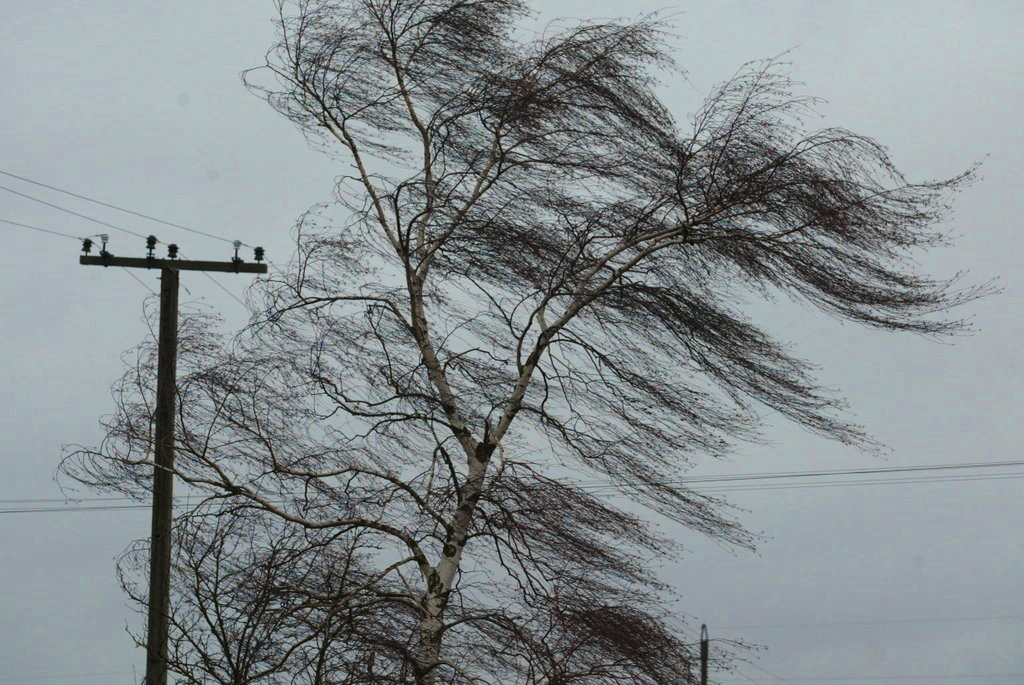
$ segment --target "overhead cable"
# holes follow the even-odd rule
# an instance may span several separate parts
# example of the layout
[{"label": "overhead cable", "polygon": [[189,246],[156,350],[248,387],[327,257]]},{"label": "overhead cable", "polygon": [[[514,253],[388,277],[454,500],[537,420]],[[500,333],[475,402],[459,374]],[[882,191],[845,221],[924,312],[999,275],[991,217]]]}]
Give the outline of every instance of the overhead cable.
[{"label": "overhead cable", "polygon": [[[0,174],[71,196],[89,202],[152,221],[210,238],[230,243],[234,241],[229,239],[163,219],[93,198],[22,176],[0,169]],[[243,242],[242,245],[249,247],[254,247]]]}]

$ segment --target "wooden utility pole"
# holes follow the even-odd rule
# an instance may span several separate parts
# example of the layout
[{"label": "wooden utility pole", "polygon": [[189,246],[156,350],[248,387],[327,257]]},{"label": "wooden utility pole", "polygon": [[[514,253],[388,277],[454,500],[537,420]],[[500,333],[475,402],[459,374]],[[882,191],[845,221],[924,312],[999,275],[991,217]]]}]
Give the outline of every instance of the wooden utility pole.
[{"label": "wooden utility pole", "polygon": [[153,493],[147,639],[147,663],[145,684],[150,685],[165,685],[167,681],[166,658],[167,654],[173,489],[174,447],[174,426],[176,379],[177,323],[179,282],[178,270],[169,268],[161,268],[161,277],[158,345],[157,395],[155,416]]},{"label": "wooden utility pole", "polygon": [[[158,348],[157,397],[155,412],[153,489],[147,643],[146,685],[167,685],[167,645],[168,639],[173,491],[174,433],[179,272],[184,270],[213,271],[236,273],[267,273],[267,265],[260,263],[246,263],[238,258],[239,242],[235,242],[235,257],[229,262],[194,261],[177,259],[177,245],[168,245],[168,259],[156,259],[153,254],[157,240],[154,236],[147,237],[148,258],[117,258],[106,250],[107,236],[103,235],[100,256],[88,256],[93,242],[87,238],[83,243],[84,255],[80,257],[80,264],[93,266],[161,269],[161,279]],[[256,248],[256,260],[263,260],[263,248]]]},{"label": "wooden utility pole", "polygon": [[709,642],[708,633],[706,624],[702,624],[701,628],[700,643],[700,658],[701,662],[700,685],[707,685],[708,672]]}]

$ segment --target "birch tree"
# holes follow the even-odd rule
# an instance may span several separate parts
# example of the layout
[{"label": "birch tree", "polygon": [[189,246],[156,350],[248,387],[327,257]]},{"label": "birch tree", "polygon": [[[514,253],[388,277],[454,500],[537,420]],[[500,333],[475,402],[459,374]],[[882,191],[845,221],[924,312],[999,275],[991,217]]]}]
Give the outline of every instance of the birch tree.
[{"label": "birch tree", "polygon": [[[964,327],[946,312],[985,291],[918,272],[919,252],[941,245],[950,196],[972,180],[973,168],[951,179],[917,182],[904,178],[880,143],[842,128],[812,129],[815,100],[798,94],[785,65],[773,60],[748,64],[714,90],[694,113],[677,120],[657,96],[658,78],[680,78],[658,18],[556,25],[535,36],[522,28],[529,11],[524,0],[302,0],[278,5],[278,42],[246,83],[339,163],[336,202],[303,215],[295,230],[296,257],[253,290],[262,312],[233,344],[211,342],[207,323],[194,323],[179,361],[178,476],[224,517],[257,510],[323,553],[318,563],[345,568],[359,549],[351,591],[325,590],[323,574],[289,585],[325,612],[360,607],[342,636],[309,619],[287,644],[320,645],[323,668],[311,672],[305,646],[277,656],[266,682],[355,683],[690,683],[693,653],[677,619],[660,608],[669,593],[653,569],[679,549],[650,522],[659,517],[742,548],[753,543],[722,502],[689,489],[678,480],[695,461],[722,457],[739,441],[756,440],[764,409],[841,443],[872,449],[865,432],[845,416],[841,399],[819,387],[808,365],[752,321],[741,305],[753,297],[788,297],[872,328],[946,336]],[[144,350],[119,387],[119,408],[101,448],[74,450],[64,469],[84,482],[141,494],[151,467],[152,355]],[[174,610],[193,612],[183,589]],[[212,533],[196,524],[190,541]]]}]

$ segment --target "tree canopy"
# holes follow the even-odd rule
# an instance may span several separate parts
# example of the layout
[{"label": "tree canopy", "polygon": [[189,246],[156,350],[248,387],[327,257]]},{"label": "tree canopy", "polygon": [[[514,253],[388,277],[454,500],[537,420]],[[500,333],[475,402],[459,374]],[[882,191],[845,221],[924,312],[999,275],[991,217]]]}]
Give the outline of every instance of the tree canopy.
[{"label": "tree canopy", "polygon": [[[279,41],[246,83],[342,165],[335,204],[345,209],[342,222],[324,205],[304,214],[295,228],[296,257],[253,290],[261,311],[244,333],[226,343],[212,336],[210,319],[196,315],[182,325],[176,476],[207,498],[181,518],[175,591],[175,669],[197,682],[364,683],[690,683],[694,656],[652,567],[679,547],[658,532],[647,511],[737,546],[753,544],[722,501],[689,489],[678,479],[694,461],[726,455],[737,441],[756,440],[763,407],[843,444],[872,447],[863,430],[844,416],[841,399],[819,387],[809,365],[755,324],[742,307],[749,297],[793,297],[835,317],[885,329],[943,336],[964,328],[947,311],[985,292],[918,272],[915,256],[947,241],[941,229],[951,195],[971,181],[973,169],[951,179],[913,183],[898,172],[881,143],[840,128],[810,129],[815,100],[798,94],[786,65],[774,59],[745,65],[685,120],[674,117],[659,98],[657,77],[680,77],[659,18],[565,24],[532,36],[521,26],[529,7],[521,0],[304,0],[279,4]],[[63,468],[81,481],[142,495],[152,466],[151,403],[155,354],[145,344],[120,385],[105,444],[69,454]]]}]

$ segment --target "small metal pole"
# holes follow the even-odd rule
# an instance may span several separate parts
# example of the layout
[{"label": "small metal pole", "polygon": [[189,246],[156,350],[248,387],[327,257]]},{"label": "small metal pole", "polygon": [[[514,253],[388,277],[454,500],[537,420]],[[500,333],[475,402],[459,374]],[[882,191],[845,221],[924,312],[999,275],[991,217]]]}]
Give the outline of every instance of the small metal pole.
[{"label": "small metal pole", "polygon": [[702,624],[701,628],[700,651],[701,666],[700,685],[707,685],[708,672],[709,642],[708,633],[706,624]]}]

